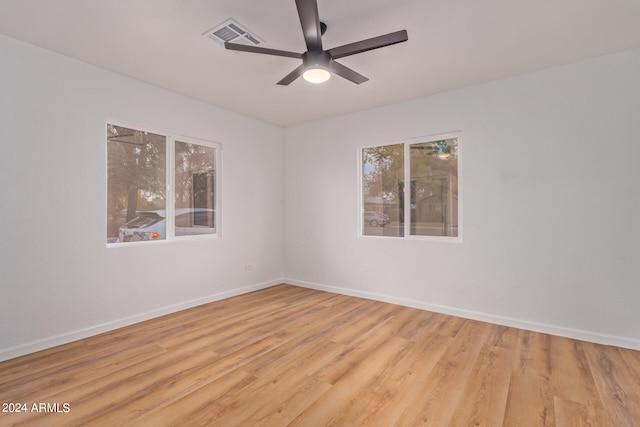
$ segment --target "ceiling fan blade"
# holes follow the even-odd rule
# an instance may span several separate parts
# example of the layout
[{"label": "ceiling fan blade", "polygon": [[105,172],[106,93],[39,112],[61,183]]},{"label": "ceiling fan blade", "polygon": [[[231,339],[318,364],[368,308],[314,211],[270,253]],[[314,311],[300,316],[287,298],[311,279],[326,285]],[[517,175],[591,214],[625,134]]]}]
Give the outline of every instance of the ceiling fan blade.
[{"label": "ceiling fan blade", "polygon": [[309,51],[322,51],[321,29],[317,4],[317,0],[296,0],[296,5],[306,45]]},{"label": "ceiling fan blade", "polygon": [[329,65],[330,70],[332,73],[344,78],[354,83],[359,84],[363,83],[369,80],[368,78],[341,64],[334,61],[331,61]]},{"label": "ceiling fan blade", "polygon": [[291,83],[303,74],[304,70],[304,69],[303,65],[301,65],[295,69],[276,84],[281,85],[288,85]]},{"label": "ceiling fan blade", "polygon": [[302,59],[302,54],[297,53],[293,52],[273,49],[255,46],[246,45],[228,42],[225,42],[225,48],[231,50],[248,52],[279,56]]},{"label": "ceiling fan blade", "polygon": [[334,59],[338,59],[344,57],[371,50],[399,43],[403,42],[408,40],[408,35],[406,30],[399,31],[349,44],[330,49],[327,51]]}]

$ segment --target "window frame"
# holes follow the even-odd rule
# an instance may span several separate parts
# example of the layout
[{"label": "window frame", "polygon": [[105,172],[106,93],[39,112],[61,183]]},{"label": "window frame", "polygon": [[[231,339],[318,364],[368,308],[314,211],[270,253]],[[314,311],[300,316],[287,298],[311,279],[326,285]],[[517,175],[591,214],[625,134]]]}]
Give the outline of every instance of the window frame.
[{"label": "window frame", "polygon": [[[182,135],[142,126],[135,125],[117,120],[106,120],[104,126],[105,172],[105,207],[109,190],[108,169],[108,126],[110,125],[127,128],[137,131],[157,134],[165,137],[165,146],[166,196],[165,200],[166,224],[166,238],[162,240],[152,240],[106,243],[107,248],[128,247],[164,244],[184,241],[208,239],[217,239],[222,237],[222,214],[221,203],[222,197],[221,193],[222,187],[222,144],[214,141]],[[176,209],[175,204],[175,182],[176,174],[175,170],[176,142],[180,142],[214,148],[215,181],[213,187],[214,191],[215,233],[175,236],[175,216]],[[105,208],[104,236],[107,235],[108,210]]]},{"label": "window frame", "polygon": [[[361,238],[388,239],[393,240],[401,239],[439,242],[463,243],[463,182],[462,175],[463,151],[462,136],[460,130],[451,132],[441,133],[375,144],[359,145],[357,158],[358,164],[358,205],[358,227],[357,236]],[[455,138],[457,140],[458,166],[457,182],[458,186],[458,210],[457,214],[458,220],[458,236],[434,236],[410,234],[411,224],[411,185],[407,185],[411,180],[411,168],[410,147],[415,144],[426,143]],[[404,236],[382,236],[365,234],[364,214],[365,210],[363,166],[363,151],[368,148],[372,148],[403,144],[404,180],[403,186]]]}]

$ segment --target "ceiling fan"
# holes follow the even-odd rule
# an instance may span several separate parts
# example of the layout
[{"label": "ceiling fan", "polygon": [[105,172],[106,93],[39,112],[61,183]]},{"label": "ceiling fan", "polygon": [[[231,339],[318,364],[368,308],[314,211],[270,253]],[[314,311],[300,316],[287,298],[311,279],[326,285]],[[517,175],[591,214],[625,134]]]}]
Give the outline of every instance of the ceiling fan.
[{"label": "ceiling fan", "polygon": [[337,59],[406,41],[408,40],[407,30],[403,30],[325,50],[323,48],[321,38],[327,28],[325,24],[319,20],[317,0],[295,0],[306,45],[308,50],[302,54],[293,52],[227,42],[225,44],[226,49],[302,59],[302,64],[277,83],[279,85],[288,85],[302,75],[305,80],[316,83],[320,83],[329,79],[332,73],[342,77],[354,83],[359,84],[366,82],[368,78],[335,61]]}]

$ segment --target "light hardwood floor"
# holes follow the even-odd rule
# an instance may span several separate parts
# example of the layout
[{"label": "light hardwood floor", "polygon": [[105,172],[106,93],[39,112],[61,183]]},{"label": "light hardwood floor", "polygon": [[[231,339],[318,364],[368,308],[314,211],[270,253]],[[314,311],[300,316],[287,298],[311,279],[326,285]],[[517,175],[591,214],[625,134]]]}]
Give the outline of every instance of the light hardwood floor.
[{"label": "light hardwood floor", "polygon": [[[51,426],[364,426],[587,426],[640,427],[640,352],[504,327],[390,304],[285,285],[275,287],[204,305],[90,338],[0,363],[0,403],[27,403],[27,413],[0,413],[0,425]],[[31,412],[33,403],[59,404],[60,413]]]}]

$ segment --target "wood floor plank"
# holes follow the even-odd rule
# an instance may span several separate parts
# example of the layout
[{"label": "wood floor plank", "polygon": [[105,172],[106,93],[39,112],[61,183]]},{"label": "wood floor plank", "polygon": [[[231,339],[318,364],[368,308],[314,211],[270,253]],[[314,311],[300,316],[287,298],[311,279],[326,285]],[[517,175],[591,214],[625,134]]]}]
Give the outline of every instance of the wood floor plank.
[{"label": "wood floor plank", "polygon": [[332,340],[327,336],[337,329],[342,329],[342,325],[354,319],[363,315],[360,304],[353,304],[350,309],[342,308],[335,312],[333,316],[324,316],[316,321],[311,325],[297,325],[289,328],[290,338],[281,345],[253,359],[243,366],[243,369],[258,377],[277,374],[278,368],[287,370],[299,368],[299,363],[304,363],[307,368],[309,367],[308,360],[310,355],[322,350],[326,351],[330,347],[340,354],[345,351],[345,346]]},{"label": "wood floor plank", "polygon": [[495,335],[491,334],[488,342],[481,348],[480,353],[469,375],[469,380],[463,392],[463,396],[451,420],[450,426],[499,426],[503,425],[511,375],[511,370],[504,368],[513,365],[515,353],[504,347],[495,340]]},{"label": "wood floor plank", "polygon": [[[344,343],[340,342],[344,347],[343,351],[336,357],[321,367],[322,368],[313,374],[329,384],[335,384],[345,377],[349,376],[355,367],[364,361],[368,361],[371,354],[381,347],[385,345],[387,341],[394,337],[391,328],[385,327],[385,322],[389,322],[391,318],[387,318],[374,325],[369,325],[366,329],[362,330],[359,336],[354,338],[349,342]],[[409,342],[404,339],[403,342]]]},{"label": "wood floor plank", "polygon": [[348,416],[350,412],[352,403],[357,400],[359,396],[364,395],[369,388],[375,385],[381,375],[393,369],[393,361],[402,357],[403,352],[407,350],[407,341],[401,338],[391,337],[368,351],[366,359],[361,359],[360,363],[354,364],[350,370],[336,380],[329,392],[325,393],[291,423],[292,426],[331,425],[338,425],[349,424]]},{"label": "wood floor plank", "polygon": [[554,396],[553,391],[548,381],[544,379],[541,375],[533,375],[530,373],[523,373],[517,371],[513,373],[510,381],[503,425],[505,426],[524,427],[551,427],[556,425],[555,417]]},{"label": "wood floor plank", "polygon": [[597,426],[599,427],[603,424],[594,424],[592,423],[587,405],[575,402],[556,396],[554,398],[555,417],[556,425],[558,427],[588,427]]},{"label": "wood floor plank", "polygon": [[[241,426],[414,426],[418,425],[475,427],[554,426],[640,427],[640,352],[563,338],[375,301],[287,285],[280,285],[204,305],[0,363],[0,403],[44,403],[46,411],[0,412],[0,427],[11,426]],[[70,404],[70,412],[50,412],[64,403]]]},{"label": "wood floor plank", "polygon": [[395,425],[413,397],[422,393],[428,377],[449,346],[453,341],[452,337],[434,334],[429,339],[425,339],[415,342],[410,341],[407,352],[394,366],[390,375],[383,377],[356,400],[351,402],[351,409],[348,418],[354,425],[363,426],[373,425],[388,426]]},{"label": "wood floor plank", "polygon": [[522,374],[538,377],[544,381],[549,381],[551,377],[552,373],[551,353],[550,344],[551,336],[546,334],[524,330],[519,330],[516,348],[515,370]]},{"label": "wood floor plank", "polygon": [[460,401],[463,397],[462,393],[469,379],[469,375],[479,354],[481,348],[486,341],[489,331],[478,322],[466,321],[458,331],[454,340],[448,347],[441,358],[422,385],[421,392],[415,395],[409,402],[406,409],[398,420],[398,424],[414,426],[421,425],[450,425],[450,421],[456,411]]},{"label": "wood floor plank", "polygon": [[[289,371],[276,378],[259,378],[243,389],[242,393],[229,393],[210,406],[209,410],[215,414],[215,424],[224,426],[243,425],[260,425],[255,423],[259,420],[267,418],[285,418],[289,422],[315,402],[327,391],[333,386],[315,378],[298,374],[293,371]],[[304,396],[305,393],[312,394],[313,396]]]},{"label": "wood floor plank", "polygon": [[[556,398],[554,404],[561,402],[567,407],[562,409],[578,408],[573,403],[581,404],[580,411],[588,412],[586,419],[591,420],[596,426],[607,426],[606,413],[599,396],[590,365],[585,354],[582,342],[572,339],[554,336],[550,336],[550,349],[552,356],[552,374],[550,380]],[[573,412],[577,417],[580,426],[586,421],[581,413]],[[556,413],[560,410],[556,406]]]},{"label": "wood floor plank", "polygon": [[592,368],[594,379],[597,385],[600,398],[613,426],[620,427],[637,427],[640,419],[640,384],[616,348],[589,343],[585,343],[585,352]]},{"label": "wood floor plank", "polygon": [[289,388],[284,390],[280,394],[272,393],[260,399],[261,405],[257,410],[247,417],[242,416],[235,419],[230,419],[228,425],[235,425],[242,426],[246,425],[257,426],[271,426],[276,427],[290,425],[294,419],[320,398],[324,394],[328,392],[332,386],[314,377],[303,377],[301,381]]},{"label": "wood floor plank", "polygon": [[[214,353],[207,351],[195,351],[195,347],[186,347],[177,351],[163,353],[154,358],[137,365],[130,366],[98,381],[86,382],[70,390],[59,392],[55,389],[47,389],[54,394],[48,394],[41,391],[36,395],[36,400],[40,402],[73,402],[72,407],[73,415],[80,425],[88,425],[93,420],[109,413],[116,413],[131,402],[144,396],[152,390],[160,388],[164,384],[173,382],[200,366],[209,362],[217,357]],[[34,417],[32,426],[40,425],[40,417]],[[101,396],[114,396],[110,399],[101,399]]]},{"label": "wood floor plank", "polygon": [[518,341],[517,339],[519,330],[518,329],[500,325],[489,325],[490,334],[488,341],[489,344],[495,347],[499,347],[503,348],[512,349],[516,347]]},{"label": "wood floor plank", "polygon": [[455,337],[463,326],[467,323],[467,319],[459,318],[461,317],[450,316],[438,313],[433,313],[428,326],[420,330],[420,333],[415,336],[414,339],[418,340],[426,335],[430,335],[434,333],[448,336]]},{"label": "wood floor plank", "polygon": [[112,375],[125,368],[135,366],[134,370],[138,369],[137,365],[167,351],[159,347],[149,345],[138,348],[124,350],[120,355],[104,359],[98,358],[94,361],[81,361],[74,364],[66,365],[62,370],[59,365],[51,370],[40,371],[7,385],[6,389],[0,391],[0,397],[9,395],[16,401],[24,401],[33,399],[34,390],[55,390],[58,394],[81,386],[86,383],[94,381],[99,378]]},{"label": "wood floor plank", "polygon": [[[220,389],[220,383],[224,384],[224,381],[230,381],[235,385],[234,378],[253,382],[255,378],[240,368],[248,361],[266,352],[283,342],[283,337],[270,336],[265,338],[239,350],[231,356],[221,357],[196,370],[192,370],[188,375],[180,375],[168,382],[164,382],[145,395],[129,402],[119,412],[115,418],[112,414],[105,415],[100,418],[100,422],[109,421],[108,425],[128,425],[135,422],[140,418],[145,419],[156,419],[154,413],[155,412],[169,406],[174,407],[175,402],[184,398],[191,399],[199,388],[207,387],[214,382],[218,383],[216,390]],[[229,376],[233,372],[240,373],[239,377]],[[191,361],[188,365],[194,365]]]},{"label": "wood floor plank", "polygon": [[434,322],[438,315],[436,313],[424,311],[418,311],[417,313],[415,309],[406,308],[408,309],[397,314],[399,317],[407,320],[399,326],[396,336],[415,342],[420,342],[422,337],[428,339],[435,334],[429,330]]},{"label": "wood floor plank", "polygon": [[636,381],[640,384],[640,351],[635,351],[628,349],[618,348],[619,353],[626,363],[629,368],[635,375]]},{"label": "wood floor plank", "polygon": [[[205,425],[215,425],[216,420],[221,414],[216,411],[220,408],[211,407],[230,393],[242,393],[244,389],[252,384],[256,378],[241,370],[233,370],[219,378],[219,380],[208,384],[181,398],[171,403],[147,412],[139,418],[129,423],[131,427],[143,426],[147,427],[166,426],[174,426],[178,427],[186,425],[192,426]],[[111,425],[97,420],[98,425]]]}]

